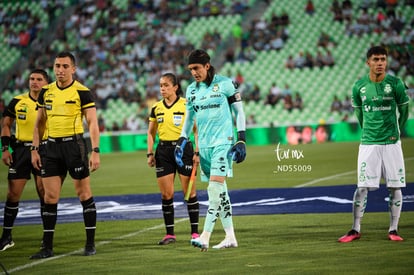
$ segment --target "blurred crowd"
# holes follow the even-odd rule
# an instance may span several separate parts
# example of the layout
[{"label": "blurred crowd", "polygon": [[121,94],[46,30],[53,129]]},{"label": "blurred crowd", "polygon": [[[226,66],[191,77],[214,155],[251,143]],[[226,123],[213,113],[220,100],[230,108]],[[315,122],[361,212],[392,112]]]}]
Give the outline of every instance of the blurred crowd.
[{"label": "blurred crowd", "polygon": [[[26,74],[36,67],[51,69],[54,55],[58,52],[65,50],[74,52],[77,58],[78,68],[76,78],[96,92],[98,108],[106,109],[109,102],[120,99],[127,103],[136,103],[138,107],[133,119],[138,119],[142,123],[130,122],[131,128],[144,127],[149,108],[159,97],[159,78],[163,72],[173,71],[184,81],[191,80],[190,75],[185,69],[185,56],[196,46],[187,40],[184,34],[184,26],[194,18],[202,16],[215,16],[231,14],[243,15],[250,9],[251,1],[243,0],[226,4],[222,1],[186,1],[170,0],[146,1],[130,0],[126,2],[124,7],[115,5],[113,1],[97,0],[74,0],[70,1],[58,0],[50,1],[43,0],[38,1],[44,12],[48,14],[49,22],[54,24],[56,32],[43,34],[52,41],[41,46],[33,45],[40,32],[49,29],[38,15],[32,15],[30,9],[19,8],[7,12],[0,6],[0,23],[8,46],[20,48],[28,60],[28,66],[21,70],[16,70],[7,83],[5,88],[11,90],[26,90]],[[355,1],[345,0],[333,0],[329,9],[332,14],[332,20],[344,23],[346,35],[353,36],[375,33],[386,34],[382,43],[390,49],[389,69],[391,73],[403,76],[414,75],[414,18],[404,18],[401,13],[394,10],[400,0],[362,0],[356,8]],[[242,29],[242,23],[233,27],[232,34],[237,44],[226,48],[225,57],[227,62],[249,62],[254,60],[257,52],[272,50],[281,51],[289,37],[289,28],[290,24],[289,11],[282,10],[279,14],[274,13],[267,19],[260,17],[254,18],[246,29]],[[286,60],[285,68],[290,69],[300,68],[330,67],[336,64],[330,50],[338,44],[329,33],[321,32],[317,46],[323,49],[312,56],[306,48]],[[243,76],[231,76],[240,84],[246,99],[273,105],[280,101],[284,101],[284,108],[290,111],[295,108],[302,110],[304,105],[299,91],[290,91],[288,83],[280,94],[275,95],[276,88],[272,87],[267,95],[262,94],[258,85],[243,82]],[[214,53],[223,41],[220,31],[204,34],[201,47]],[[309,0],[304,8],[304,16],[314,16],[315,8],[313,1]],[[123,128],[128,124],[126,120],[121,126],[105,125],[101,130]],[[414,5],[413,1],[405,0],[406,5]]]}]

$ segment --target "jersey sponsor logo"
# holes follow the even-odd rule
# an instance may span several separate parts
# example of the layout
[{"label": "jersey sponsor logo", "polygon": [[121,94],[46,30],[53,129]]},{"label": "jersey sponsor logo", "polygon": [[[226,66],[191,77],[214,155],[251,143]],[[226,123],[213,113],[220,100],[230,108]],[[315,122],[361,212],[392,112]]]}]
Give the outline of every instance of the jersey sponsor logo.
[{"label": "jersey sponsor logo", "polygon": [[366,87],[362,87],[360,90],[360,93],[363,94],[366,92]]},{"label": "jersey sponsor logo", "polygon": [[386,111],[390,111],[392,110],[391,106],[372,106],[364,105],[364,108],[365,112],[375,112]]},{"label": "jersey sponsor logo", "polygon": [[26,104],[22,104],[21,106],[17,111],[17,112],[22,113],[27,113],[27,110],[28,108]]},{"label": "jersey sponsor logo", "polygon": [[19,114],[18,117],[19,120],[26,120],[26,115],[24,114]]},{"label": "jersey sponsor logo", "polygon": [[385,96],[384,95],[383,100],[393,100],[393,97],[389,97]]},{"label": "jersey sponsor logo", "polygon": [[201,105],[200,108],[202,110],[215,109],[220,108],[220,104],[210,104],[208,105]]},{"label": "jersey sponsor logo", "polygon": [[377,106],[379,107],[373,106],[372,109],[373,112],[382,111],[391,111],[391,106]]},{"label": "jersey sponsor logo", "polygon": [[217,98],[221,97],[221,94],[212,94],[211,93],[210,98]]},{"label": "jersey sponsor logo", "polygon": [[48,105],[45,105],[46,110],[52,110],[52,105],[46,104]]},{"label": "jersey sponsor logo", "polygon": [[158,117],[157,119],[157,123],[163,123],[164,122],[164,118],[162,117]]},{"label": "jersey sponsor logo", "polygon": [[174,126],[178,126],[181,125],[183,118],[181,115],[174,115],[173,118],[173,122]]}]

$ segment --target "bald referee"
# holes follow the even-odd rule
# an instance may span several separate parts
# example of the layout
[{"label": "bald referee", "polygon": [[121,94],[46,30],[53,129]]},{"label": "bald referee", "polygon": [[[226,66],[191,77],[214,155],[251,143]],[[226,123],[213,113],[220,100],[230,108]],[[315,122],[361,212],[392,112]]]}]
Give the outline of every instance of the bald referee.
[{"label": "bald referee", "polygon": [[[161,193],[162,205],[162,210],[165,224],[166,234],[162,240],[157,244],[162,245],[167,245],[176,241],[176,236],[174,232],[174,180],[176,172],[178,172],[182,188],[184,194],[186,194],[193,165],[193,159],[198,161],[198,158],[193,157],[194,152],[191,142],[186,145],[184,151],[183,161],[185,165],[181,167],[176,164],[174,156],[174,150],[181,132],[182,127],[184,123],[186,111],[185,106],[186,100],[181,97],[182,91],[179,81],[175,75],[171,73],[166,73],[161,76],[160,81],[160,92],[163,99],[152,106],[149,123],[147,143],[148,147],[147,160],[149,167],[156,167],[156,173],[158,185]],[[198,238],[199,206],[195,184],[193,184],[187,206],[191,228],[191,239]],[[157,132],[160,139],[154,155],[153,150],[155,140]]]},{"label": "bald referee", "polygon": [[[44,206],[44,192],[39,170],[34,169],[31,162],[30,146],[32,146],[33,130],[37,114],[37,109],[36,102],[42,87],[48,84],[49,78],[47,72],[41,69],[34,69],[29,75],[29,92],[17,96],[13,98],[3,113],[1,133],[2,153],[2,160],[4,164],[8,166],[8,191],[4,211],[3,230],[0,242],[0,251],[3,251],[14,246],[11,232],[19,210],[19,202],[24,188],[32,173],[34,177],[37,192],[39,196],[41,213],[43,212]],[[46,130],[42,139],[44,142],[48,136]],[[40,144],[40,150],[44,152],[44,144]],[[12,135],[12,129],[15,124],[15,135]],[[8,150],[11,146],[12,153]]]},{"label": "bald referee", "polygon": [[[45,208],[43,214],[44,223],[43,240],[43,246],[39,252],[31,256],[31,259],[49,258],[53,256],[53,239],[57,216],[57,207],[63,182],[68,172],[73,180],[74,187],[83,208],[83,215],[86,234],[86,242],[83,255],[88,256],[96,254],[95,244],[96,214],[96,208],[90,185],[90,172],[98,169],[100,165],[99,146],[99,131],[94,98],[90,90],[72,77],[76,71],[76,64],[75,57],[69,52],[61,52],[56,56],[53,67],[56,80],[42,89],[38,101],[38,113],[33,135],[32,162],[35,168],[40,169],[45,192]],[[48,130],[48,139],[45,155],[41,160],[38,153],[40,140],[46,126]],[[89,161],[86,141],[83,136],[83,118],[88,124],[92,149]]]},{"label": "bald referee", "polygon": [[408,119],[409,101],[406,91],[407,87],[401,79],[386,73],[388,52],[386,48],[379,46],[374,46],[369,49],[366,55],[366,62],[370,72],[355,83],[352,90],[352,96],[353,106],[362,130],[361,142],[358,155],[358,182],[353,199],[353,225],[351,230],[337,240],[343,244],[361,238],[361,221],[364,214],[368,198],[368,191],[377,190],[380,186],[380,179],[384,178],[389,194],[389,204],[390,222],[388,232],[388,238],[392,241],[404,241],[398,233],[398,226],[403,200],[401,188],[406,187],[404,159],[400,139],[400,132]]}]

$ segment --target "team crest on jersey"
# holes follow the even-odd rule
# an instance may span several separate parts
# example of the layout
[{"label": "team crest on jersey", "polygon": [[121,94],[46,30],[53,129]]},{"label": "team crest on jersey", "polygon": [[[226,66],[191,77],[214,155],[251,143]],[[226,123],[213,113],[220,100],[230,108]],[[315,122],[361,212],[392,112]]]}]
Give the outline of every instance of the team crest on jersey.
[{"label": "team crest on jersey", "polygon": [[217,84],[215,84],[212,89],[213,92],[218,92],[219,90],[219,85]]},{"label": "team crest on jersey", "polygon": [[183,118],[183,116],[181,115],[174,115],[173,118],[173,123],[176,127],[177,126],[181,125]]},{"label": "team crest on jersey", "polygon": [[392,91],[391,85],[387,83],[384,88],[384,93],[387,94],[391,93]]}]

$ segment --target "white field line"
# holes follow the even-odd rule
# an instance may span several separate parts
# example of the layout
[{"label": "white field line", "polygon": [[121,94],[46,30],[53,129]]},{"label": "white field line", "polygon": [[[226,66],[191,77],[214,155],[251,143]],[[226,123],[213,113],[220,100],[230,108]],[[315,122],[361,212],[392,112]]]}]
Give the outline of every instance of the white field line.
[{"label": "white field line", "polygon": [[[68,253],[44,259],[34,261],[30,263],[25,265],[19,266],[8,271],[9,274],[29,268],[49,261],[58,259],[76,254],[79,254],[83,252],[83,248]],[[103,245],[110,244],[115,240],[119,240],[129,238],[153,230],[161,228],[165,225],[161,224],[159,225],[144,229],[111,239],[106,241],[102,241],[95,244],[96,248]],[[304,187],[315,184],[315,183],[347,175],[355,173],[355,170],[339,174],[321,178],[310,181],[300,185],[294,186],[296,188]],[[189,220],[187,218],[183,218],[176,221],[178,223]],[[414,160],[414,157],[410,157],[405,159],[405,161],[409,161]],[[5,274],[3,271],[1,274]]]},{"label": "white field line", "polygon": [[[319,182],[328,180],[336,178],[343,176],[350,175],[348,174],[356,173],[356,170],[352,170],[354,171],[350,171],[339,174],[334,175],[321,178],[310,181],[293,187],[295,188],[299,188],[309,186]],[[411,158],[405,158],[405,161],[410,161],[414,160],[414,157],[409,157]]]},{"label": "white field line", "polygon": [[[16,267],[8,271],[9,275],[13,272],[15,272],[27,269],[37,265],[45,263],[49,261],[55,260],[69,256],[82,253],[84,249],[83,248],[71,252],[44,259],[37,260],[33,260],[31,263]],[[134,232],[124,235],[110,239],[105,241],[101,241],[95,244],[97,248],[104,245],[110,244],[114,241],[116,240],[120,240],[130,238],[143,233],[161,228],[163,228],[165,224],[161,224],[151,227],[147,228]],[[175,223],[179,223],[181,222],[188,221],[188,218],[181,218],[183,219],[176,220]],[[3,271],[1,274],[5,274]]]}]

